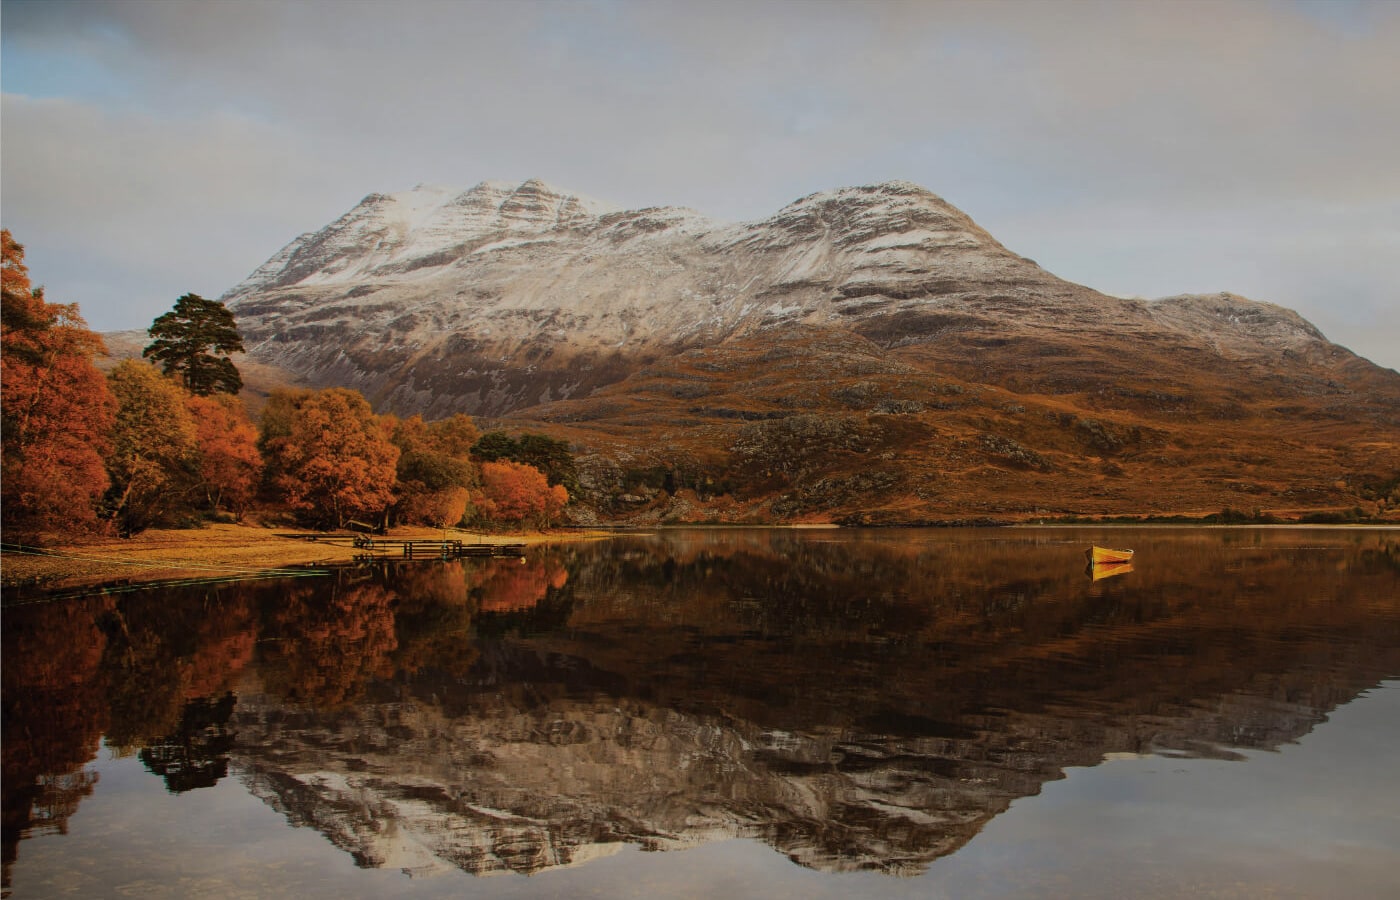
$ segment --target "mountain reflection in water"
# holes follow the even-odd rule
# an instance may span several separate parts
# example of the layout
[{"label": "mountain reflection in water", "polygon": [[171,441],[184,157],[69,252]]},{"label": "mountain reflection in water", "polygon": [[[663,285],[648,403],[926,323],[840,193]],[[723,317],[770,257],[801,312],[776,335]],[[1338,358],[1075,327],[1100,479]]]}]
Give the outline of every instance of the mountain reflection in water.
[{"label": "mountain reflection in water", "polygon": [[1093,766],[1111,755],[1154,753],[1230,759],[1240,750],[1274,748],[1303,736],[1331,710],[1400,671],[1400,533],[1379,531],[1145,530],[1127,536],[1138,551],[1132,572],[1097,582],[1085,578],[1081,555],[1089,534],[1050,529],[984,532],[689,530],[538,550],[526,560],[470,560],[345,570],[330,578],[193,587],[15,607],[4,612],[4,861],[7,886],[24,836],[65,831],[67,820],[101,784],[89,769],[101,742],[138,758],[172,792],[199,790],[231,775],[293,824],[315,828],[366,867],[528,872],[580,862],[626,845],[665,850],[736,836],[758,839],[809,868],[913,874],[969,842],[988,821],[1071,766]]}]

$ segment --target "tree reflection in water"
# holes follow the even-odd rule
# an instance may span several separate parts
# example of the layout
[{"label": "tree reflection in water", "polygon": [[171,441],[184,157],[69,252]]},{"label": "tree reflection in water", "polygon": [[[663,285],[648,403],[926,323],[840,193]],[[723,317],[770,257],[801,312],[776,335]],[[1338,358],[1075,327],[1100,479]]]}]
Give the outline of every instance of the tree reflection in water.
[{"label": "tree reflection in water", "polygon": [[1387,533],[1159,532],[1140,534],[1134,573],[1095,583],[1083,577],[1079,543],[1052,531],[980,535],[697,531],[568,547],[519,560],[420,563],[347,571],[331,579],[226,586],[13,610],[5,615],[5,847],[8,868],[18,838],[64,816],[93,785],[81,776],[100,739],[140,757],[175,792],[214,783],[228,771],[293,823],[315,826],[364,865],[528,872],[589,858],[626,842],[650,848],[682,847],[729,835],[761,839],[806,866],[909,874],[965,844],[993,817],[1070,766],[1094,765],[1108,754],[1162,752],[1221,757],[1298,739],[1337,706],[1400,669],[1400,553]]},{"label": "tree reflection in water", "polygon": [[149,771],[163,778],[169,791],[176,793],[212,786],[228,774],[229,754],[233,748],[234,735],[227,725],[237,700],[231,692],[216,699],[202,698],[192,699],[185,704],[178,729],[175,733],[149,743],[138,755]]},{"label": "tree reflection in water", "polygon": [[355,584],[334,584],[328,593],[312,583],[300,584],[285,594],[267,617],[260,672],[267,689],[291,702],[322,708],[338,708],[361,698],[369,681],[393,676],[391,654],[397,647],[393,608],[394,595],[382,584],[367,582]]},{"label": "tree reflection in water", "polygon": [[101,599],[73,605],[41,605],[20,610],[6,610],[3,619],[3,654],[0,658],[0,684],[3,688],[3,739],[0,743],[0,789],[3,793],[3,882],[7,888],[20,839],[31,834],[66,833],[67,822],[82,798],[91,794],[98,778],[84,767],[93,760],[108,720],[101,666],[107,637],[96,624],[96,617],[111,608],[111,600]]}]

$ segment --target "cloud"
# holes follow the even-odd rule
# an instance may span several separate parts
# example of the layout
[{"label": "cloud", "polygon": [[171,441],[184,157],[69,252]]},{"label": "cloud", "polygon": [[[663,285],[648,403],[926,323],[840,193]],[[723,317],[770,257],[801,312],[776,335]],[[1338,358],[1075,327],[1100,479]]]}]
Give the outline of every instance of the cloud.
[{"label": "cloud", "polygon": [[115,115],[89,104],[68,100],[39,100],[7,95],[3,96],[5,224],[27,248],[27,262],[37,282],[46,283],[53,301],[80,303],[92,326],[102,329],[143,327],[187,290],[214,297],[246,274],[252,261],[269,256],[307,225],[307,208],[319,206],[322,216],[331,217],[359,198],[344,196],[338,169],[300,145],[294,135],[225,113],[169,122],[142,115]]}]

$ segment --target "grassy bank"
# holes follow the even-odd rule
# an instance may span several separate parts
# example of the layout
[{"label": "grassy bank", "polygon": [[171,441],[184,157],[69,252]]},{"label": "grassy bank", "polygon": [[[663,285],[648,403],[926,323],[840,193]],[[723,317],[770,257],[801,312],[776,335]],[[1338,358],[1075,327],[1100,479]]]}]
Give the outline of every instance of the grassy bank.
[{"label": "grassy bank", "polygon": [[[5,550],[0,561],[0,581],[6,589],[24,586],[45,590],[62,590],[118,583],[149,582],[203,577],[216,578],[258,574],[270,569],[351,562],[361,550],[286,537],[296,530],[242,524],[213,524],[199,529],[153,529],[129,538],[102,537],[82,538],[60,544],[47,544],[42,549]],[[572,531],[553,533],[493,534],[452,529],[408,527],[392,530],[388,537],[399,539],[439,539],[445,537],[472,543],[514,544],[585,540],[605,536],[602,532]]]}]

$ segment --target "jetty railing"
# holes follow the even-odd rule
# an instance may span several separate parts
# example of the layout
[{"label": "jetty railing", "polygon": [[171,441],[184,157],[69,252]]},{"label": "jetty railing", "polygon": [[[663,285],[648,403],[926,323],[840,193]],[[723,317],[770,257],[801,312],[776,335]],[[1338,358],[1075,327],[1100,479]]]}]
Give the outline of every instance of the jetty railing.
[{"label": "jetty railing", "polygon": [[340,546],[350,546],[369,555],[385,556],[396,553],[406,558],[440,558],[445,559],[469,557],[523,557],[526,544],[520,543],[470,543],[460,539],[434,538],[399,539],[357,534],[288,533],[278,536]]}]

